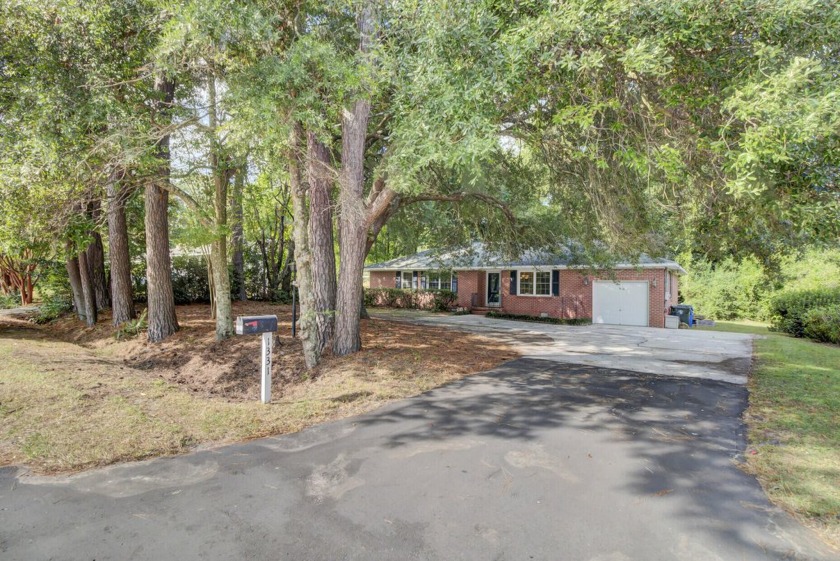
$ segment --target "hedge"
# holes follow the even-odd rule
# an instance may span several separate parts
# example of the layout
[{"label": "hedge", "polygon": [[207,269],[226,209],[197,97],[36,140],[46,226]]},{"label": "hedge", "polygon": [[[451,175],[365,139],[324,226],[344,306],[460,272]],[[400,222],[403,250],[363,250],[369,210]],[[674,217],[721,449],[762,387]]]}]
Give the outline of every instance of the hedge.
[{"label": "hedge", "polygon": [[829,343],[840,344],[840,305],[813,308],[806,313],[803,319],[803,332],[806,337],[822,342]]},{"label": "hedge", "polygon": [[587,325],[592,323],[590,318],[565,318],[545,317],[526,315],[504,313],[500,312],[491,311],[486,314],[486,317],[501,319],[505,319],[517,321],[526,321],[546,323],[565,325]]},{"label": "hedge", "polygon": [[[823,325],[827,320],[830,325],[831,314],[830,310],[840,305],[840,289],[835,288],[831,289],[821,289],[783,292],[778,294],[771,300],[770,309],[771,330],[787,333],[796,337],[809,337],[805,329],[807,323],[813,324],[814,333],[825,333]],[[817,309],[827,311],[817,313]]]},{"label": "hedge", "polygon": [[364,291],[365,306],[370,306],[439,311],[448,311],[457,304],[457,293],[447,290],[414,290],[390,288],[369,288]]}]

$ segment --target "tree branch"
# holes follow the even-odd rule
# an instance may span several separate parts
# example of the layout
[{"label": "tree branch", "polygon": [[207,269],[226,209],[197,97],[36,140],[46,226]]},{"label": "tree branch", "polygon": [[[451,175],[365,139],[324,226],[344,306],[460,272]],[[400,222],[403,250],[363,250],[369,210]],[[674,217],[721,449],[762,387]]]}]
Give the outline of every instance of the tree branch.
[{"label": "tree branch", "polygon": [[515,224],[517,220],[507,204],[495,197],[483,193],[463,192],[454,193],[447,195],[437,194],[421,195],[403,198],[401,202],[401,206],[407,205],[419,202],[431,201],[440,202],[461,202],[466,199],[471,198],[484,202],[489,205],[498,208],[505,216],[511,224]]}]

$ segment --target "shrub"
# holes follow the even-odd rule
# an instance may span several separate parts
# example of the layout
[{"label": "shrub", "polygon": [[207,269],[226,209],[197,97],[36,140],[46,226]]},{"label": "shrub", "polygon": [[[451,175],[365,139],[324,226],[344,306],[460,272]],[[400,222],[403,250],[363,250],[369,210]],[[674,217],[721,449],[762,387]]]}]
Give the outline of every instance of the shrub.
[{"label": "shrub", "polygon": [[812,308],[805,315],[803,319],[803,330],[804,336],[821,342],[840,344],[840,304],[836,304],[831,306]]},{"label": "shrub", "polygon": [[591,318],[566,318],[546,317],[506,313],[491,311],[486,314],[486,317],[501,319],[505,319],[517,321],[526,321],[566,325],[586,325],[591,324]]},{"label": "shrub", "polygon": [[52,321],[73,310],[72,300],[68,297],[63,295],[55,295],[44,299],[42,303],[38,306],[38,311],[34,318],[35,323],[44,324]]},{"label": "shrub", "polygon": [[206,259],[202,257],[186,256],[177,256],[172,259],[172,282],[175,304],[210,303],[210,291],[208,279],[208,271]]},{"label": "shrub", "polygon": [[746,259],[739,263],[731,258],[715,264],[700,260],[693,260],[688,266],[691,273],[680,280],[680,291],[686,303],[694,305],[696,311],[705,316],[720,320],[743,319],[763,320],[767,318],[767,301],[778,284],[778,279],[767,275],[758,262],[753,259]]},{"label": "shrub", "polygon": [[441,290],[432,292],[433,296],[432,309],[435,311],[448,311],[456,305],[457,301],[457,295],[455,292],[448,290]]},{"label": "shrub", "polygon": [[147,319],[147,309],[144,309],[140,316],[133,320],[126,322],[119,327],[115,333],[115,338],[119,341],[123,339],[132,338],[147,330],[148,326]]},{"label": "shrub", "polygon": [[0,294],[0,309],[11,309],[19,307],[21,305],[20,296],[15,293],[6,295],[4,294]]},{"label": "shrub", "polygon": [[395,297],[395,302],[394,306],[398,308],[415,309],[418,307],[418,298],[416,292],[409,290],[397,290]]},{"label": "shrub", "polygon": [[787,333],[796,337],[805,337],[804,325],[805,317],[810,311],[819,308],[824,308],[840,306],[840,289],[823,289],[780,292],[771,300],[770,307],[771,330]]},{"label": "shrub", "polygon": [[407,290],[391,288],[369,288],[364,291],[365,306],[372,306],[411,309],[419,309],[437,311],[447,311],[457,303],[457,294],[447,290]]}]

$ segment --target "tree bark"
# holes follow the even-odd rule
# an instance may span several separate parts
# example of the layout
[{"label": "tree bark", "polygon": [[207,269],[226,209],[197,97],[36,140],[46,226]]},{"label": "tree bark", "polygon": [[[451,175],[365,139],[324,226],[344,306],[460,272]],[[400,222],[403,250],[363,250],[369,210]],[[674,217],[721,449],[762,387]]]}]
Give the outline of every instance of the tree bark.
[{"label": "tree bark", "polygon": [[237,171],[234,179],[233,190],[231,200],[231,210],[233,219],[231,240],[232,244],[232,258],[234,274],[234,284],[237,290],[239,301],[247,301],[247,296],[245,282],[244,259],[243,205],[242,199],[245,175],[247,172],[247,166],[243,164]]},{"label": "tree bark", "polygon": [[315,321],[320,355],[329,344],[333,335],[336,301],[336,273],[335,252],[333,236],[333,222],[330,193],[332,184],[331,175],[332,170],[329,149],[310,131],[307,135],[307,165],[309,188],[309,212],[308,235],[315,309]]},{"label": "tree bark", "polygon": [[128,191],[125,187],[120,185],[116,171],[111,174],[107,187],[108,206],[107,211],[109,250],[109,260],[110,264],[113,325],[118,326],[135,318],[136,314],[133,297],[127,223],[125,209],[125,202],[128,196]]},{"label": "tree bark", "polygon": [[366,220],[367,214],[363,199],[364,177],[364,150],[368,118],[370,113],[370,103],[366,100],[357,100],[351,112],[345,112],[342,127],[342,167],[340,179],[340,204],[339,227],[341,241],[339,283],[336,302],[336,323],[333,349],[334,355],[341,356],[357,352],[361,348],[360,325],[360,312],[362,297],[362,279],[367,233]]},{"label": "tree bark", "polygon": [[94,326],[97,321],[96,295],[91,275],[91,264],[89,263],[86,251],[81,251],[78,256],[78,261],[83,301],[85,315],[84,322],[90,327]]},{"label": "tree bark", "polygon": [[301,177],[300,154],[302,146],[302,131],[299,124],[295,124],[290,135],[289,148],[290,148],[289,165],[294,224],[293,231],[295,245],[296,281],[299,296],[300,314],[299,330],[306,367],[314,368],[320,360],[317,326],[314,321],[315,313],[315,304],[308,238],[308,217],[306,199],[306,187]]},{"label": "tree bark", "polygon": [[94,289],[96,303],[99,310],[103,310],[110,307],[110,296],[104,262],[104,248],[101,235],[98,231],[92,231],[91,235],[93,239],[86,249],[86,255],[90,271],[91,282]]},{"label": "tree bark", "polygon": [[287,253],[285,263],[279,275],[280,279],[280,287],[282,292],[290,295],[292,288],[292,269],[295,264],[295,243],[294,239],[290,239],[287,245]]},{"label": "tree bark", "polygon": [[[363,298],[362,279],[368,224],[368,214],[364,199],[364,161],[368,120],[370,115],[370,101],[362,94],[361,98],[355,101],[351,110],[345,109],[342,116],[342,167],[339,184],[340,188],[339,203],[340,268],[336,307],[336,320],[333,349],[334,355],[341,356],[356,352],[361,349],[360,320],[361,303]],[[359,53],[365,54],[369,49],[373,28],[372,5],[368,2],[363,7],[358,21],[360,33]]]},{"label": "tree bark", "polygon": [[80,321],[85,321],[85,306],[80,273],[80,269],[78,257],[74,254],[74,250],[72,242],[67,242],[67,248],[68,256],[66,260],[66,268],[68,275],[70,285],[75,309]]},{"label": "tree bark", "polygon": [[[111,304],[111,299],[105,267],[104,248],[101,235],[97,229],[91,230],[92,240],[86,250],[90,273],[91,281],[94,288],[97,306],[98,310],[104,310],[109,308]],[[89,216],[97,228],[101,217],[101,204],[99,200],[94,200],[88,207]]]},{"label": "tree bark", "polygon": [[209,125],[212,132],[212,146],[210,152],[210,165],[213,172],[214,188],[214,237],[211,247],[210,261],[212,265],[216,315],[216,339],[220,341],[228,338],[233,335],[232,307],[227,254],[227,234],[226,236],[229,172],[221,146],[217,136],[217,109],[215,75],[211,74],[208,80],[209,112]]},{"label": "tree bark", "polygon": [[[168,190],[159,186],[168,184],[170,177],[170,162],[169,135],[163,135],[156,145],[156,156],[159,162],[156,184],[149,184],[145,190],[145,221],[147,256],[147,291],[148,307],[147,316],[149,341],[158,342],[173,334],[179,328],[176,316],[171,276],[171,260],[169,244],[168,203]],[[174,100],[175,83],[171,80],[159,77],[155,81],[155,90],[161,98],[154,103],[158,113],[168,114],[168,108]]]}]

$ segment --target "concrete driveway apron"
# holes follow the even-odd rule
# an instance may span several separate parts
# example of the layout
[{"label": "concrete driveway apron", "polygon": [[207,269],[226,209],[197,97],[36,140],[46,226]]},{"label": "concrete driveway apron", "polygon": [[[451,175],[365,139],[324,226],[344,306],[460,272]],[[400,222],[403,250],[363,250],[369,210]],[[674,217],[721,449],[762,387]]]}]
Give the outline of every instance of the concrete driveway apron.
[{"label": "concrete driveway apron", "polygon": [[374,318],[462,330],[496,338],[513,346],[524,356],[566,363],[615,368],[637,372],[723,381],[738,384],[746,384],[752,353],[753,335],[710,331],[603,325],[569,326],[495,319],[477,315],[452,315],[400,310],[377,310],[370,313]]}]

